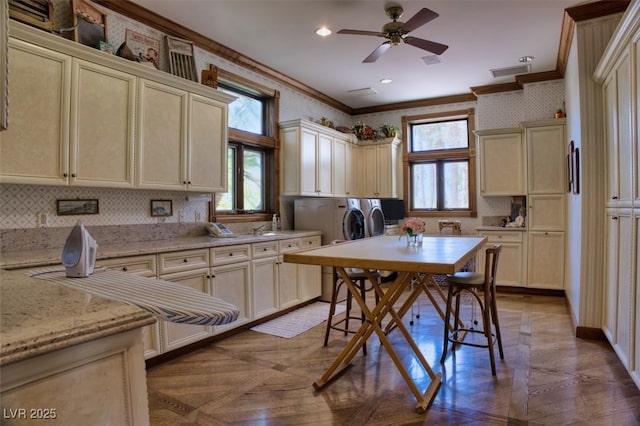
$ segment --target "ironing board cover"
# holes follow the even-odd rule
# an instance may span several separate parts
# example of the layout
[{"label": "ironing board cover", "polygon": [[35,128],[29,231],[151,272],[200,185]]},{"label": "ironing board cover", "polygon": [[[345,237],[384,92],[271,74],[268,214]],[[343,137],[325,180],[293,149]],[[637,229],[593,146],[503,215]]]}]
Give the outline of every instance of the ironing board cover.
[{"label": "ironing board cover", "polygon": [[27,275],[97,296],[112,300],[135,305],[152,313],[159,319],[176,323],[206,325],[218,325],[225,324],[235,321],[239,315],[239,309],[232,304],[187,286],[152,278],[142,277],[114,270],[104,269],[96,269],[93,275],[85,278],[69,278],[63,269],[56,268],[29,271]]}]

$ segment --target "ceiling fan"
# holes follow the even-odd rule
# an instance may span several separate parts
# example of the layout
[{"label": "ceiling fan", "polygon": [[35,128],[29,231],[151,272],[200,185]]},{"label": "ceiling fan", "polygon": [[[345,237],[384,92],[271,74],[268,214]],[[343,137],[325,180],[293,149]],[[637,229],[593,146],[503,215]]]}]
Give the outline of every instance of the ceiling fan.
[{"label": "ceiling fan", "polygon": [[401,17],[404,9],[400,6],[394,5],[386,8],[386,13],[393,21],[384,25],[381,32],[344,29],[338,31],[339,34],[361,35],[383,37],[387,39],[368,56],[363,61],[363,63],[370,63],[374,62],[382,56],[391,46],[395,46],[403,42],[438,55],[440,55],[449,48],[443,44],[410,36],[407,36],[408,33],[440,16],[437,13],[427,8],[423,8],[405,23],[396,20]]}]

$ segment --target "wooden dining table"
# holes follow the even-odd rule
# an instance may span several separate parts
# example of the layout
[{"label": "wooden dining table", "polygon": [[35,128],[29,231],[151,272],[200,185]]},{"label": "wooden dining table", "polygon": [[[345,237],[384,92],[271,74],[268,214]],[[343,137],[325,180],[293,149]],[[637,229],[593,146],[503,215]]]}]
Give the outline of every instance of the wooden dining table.
[{"label": "wooden dining table", "polygon": [[[336,378],[350,365],[354,357],[370,336],[375,333],[418,402],[416,411],[423,414],[431,404],[441,386],[441,373],[435,373],[423,355],[402,321],[402,317],[421,292],[428,292],[425,278],[435,274],[456,273],[485,245],[486,237],[470,236],[424,236],[422,247],[409,247],[405,238],[396,236],[383,236],[350,241],[344,244],[332,245],[284,254],[284,262],[336,267],[337,272],[344,280],[366,319],[329,367],[322,377],[313,383],[314,389],[319,390]],[[431,381],[425,390],[421,391],[403,363],[387,335],[390,329],[382,329],[382,321],[389,318],[394,330],[398,330],[429,377]],[[380,300],[372,309],[368,307],[354,283],[346,272],[344,268],[359,268],[364,270]],[[373,274],[377,270],[397,271],[397,277],[384,292]],[[410,294],[398,308],[397,303],[407,289]]]}]

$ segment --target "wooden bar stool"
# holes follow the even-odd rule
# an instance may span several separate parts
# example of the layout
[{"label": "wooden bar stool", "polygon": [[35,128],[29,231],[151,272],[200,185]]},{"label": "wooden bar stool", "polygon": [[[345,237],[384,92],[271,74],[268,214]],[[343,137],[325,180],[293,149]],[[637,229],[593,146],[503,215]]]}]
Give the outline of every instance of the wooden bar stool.
[{"label": "wooden bar stool", "polygon": [[[333,285],[328,318],[325,333],[324,346],[327,346],[330,332],[332,330],[342,331],[345,336],[350,333],[355,334],[358,329],[350,329],[349,324],[350,320],[360,320],[359,327],[366,319],[364,312],[359,316],[352,316],[351,312],[353,297],[344,280],[340,277],[335,268],[333,268]],[[379,295],[375,292],[373,285],[367,286],[367,276],[363,270],[355,268],[345,268],[345,271],[355,284],[358,289],[363,300],[366,300],[366,293],[370,291],[374,291],[376,306],[379,302]],[[334,322],[336,304],[346,300],[346,308],[344,317]],[[346,298],[339,300],[339,294],[344,285],[346,292]],[[342,240],[336,240],[331,242],[332,245],[346,242]],[[363,354],[366,355],[366,343],[363,347]],[[379,275],[373,274],[377,277]]]},{"label": "wooden bar stool", "polygon": [[[446,356],[449,342],[454,343],[452,350],[455,350],[455,344],[465,345],[488,348],[491,362],[492,374],[496,375],[494,352],[493,346],[497,340],[500,358],[504,360],[496,301],[495,279],[497,272],[498,261],[501,250],[501,245],[494,245],[493,247],[486,249],[486,257],[484,274],[468,272],[459,272],[447,275],[448,294],[445,318],[443,351],[440,362],[444,363]],[[470,293],[479,304],[482,318],[483,329],[479,330],[464,327],[459,325],[460,297],[463,291]],[[487,340],[486,344],[470,342],[464,342],[465,333],[476,333],[483,334]],[[455,298],[455,311],[453,325],[453,329],[449,332],[449,325],[451,321],[452,307]],[[481,298],[477,291],[482,291],[483,297]],[[492,324],[495,329],[495,335],[492,331]]]}]

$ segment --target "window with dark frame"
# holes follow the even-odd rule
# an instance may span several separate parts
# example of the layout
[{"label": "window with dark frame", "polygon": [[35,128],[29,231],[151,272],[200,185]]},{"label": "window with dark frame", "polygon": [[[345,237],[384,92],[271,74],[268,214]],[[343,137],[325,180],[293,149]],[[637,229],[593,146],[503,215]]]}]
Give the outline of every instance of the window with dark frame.
[{"label": "window with dark frame", "polygon": [[219,194],[217,206],[212,211],[215,220],[240,221],[266,220],[276,211],[277,185],[276,169],[274,165],[276,160],[276,141],[275,136],[277,125],[279,95],[277,91],[260,86],[243,78],[221,70],[217,70],[217,88],[238,98],[229,105],[229,139],[227,160],[228,170],[228,193]]},{"label": "window with dark frame", "polygon": [[474,126],[474,110],[467,110],[448,113],[403,117],[403,123],[407,137],[407,159],[404,170],[408,177],[405,181],[405,186],[407,216],[463,216],[476,217],[475,194],[475,154],[473,134]]}]

